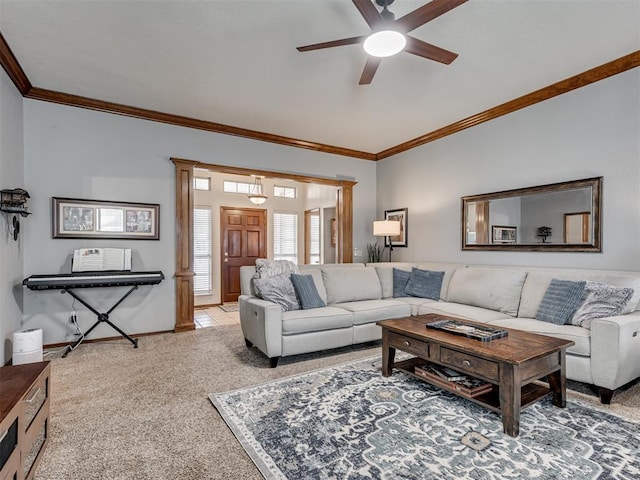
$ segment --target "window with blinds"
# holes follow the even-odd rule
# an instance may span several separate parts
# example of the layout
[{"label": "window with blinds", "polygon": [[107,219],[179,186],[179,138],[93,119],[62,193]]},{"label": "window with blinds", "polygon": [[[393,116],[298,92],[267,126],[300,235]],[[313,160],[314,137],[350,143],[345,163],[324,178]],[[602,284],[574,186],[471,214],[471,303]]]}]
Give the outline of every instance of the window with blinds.
[{"label": "window with blinds", "polygon": [[310,256],[309,263],[314,264],[320,264],[320,215],[312,215],[310,218]]},{"label": "window with blinds", "polygon": [[196,207],[194,210],[194,271],[196,275],[194,279],[194,295],[205,295],[211,293],[211,240],[212,236],[211,232],[212,228],[211,209],[208,207]]},{"label": "window with blinds", "polygon": [[297,223],[298,217],[296,213],[274,213],[274,260],[289,260],[297,264],[297,255],[298,233]]}]

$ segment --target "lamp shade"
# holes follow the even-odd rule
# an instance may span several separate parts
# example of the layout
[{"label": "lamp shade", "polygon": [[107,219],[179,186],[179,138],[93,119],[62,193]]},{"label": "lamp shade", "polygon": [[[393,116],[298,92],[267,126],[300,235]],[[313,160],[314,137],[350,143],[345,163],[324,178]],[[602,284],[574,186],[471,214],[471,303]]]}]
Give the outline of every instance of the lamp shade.
[{"label": "lamp shade", "polygon": [[401,221],[384,220],[382,221],[373,221],[373,236],[395,236],[400,235],[401,231]]}]

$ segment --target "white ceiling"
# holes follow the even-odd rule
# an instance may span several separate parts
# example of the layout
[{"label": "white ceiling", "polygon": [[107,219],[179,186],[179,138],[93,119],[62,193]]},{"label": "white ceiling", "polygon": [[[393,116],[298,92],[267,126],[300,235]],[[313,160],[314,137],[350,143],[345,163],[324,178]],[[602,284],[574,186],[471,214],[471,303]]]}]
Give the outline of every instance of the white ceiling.
[{"label": "white ceiling", "polygon": [[[361,44],[300,53],[297,46],[368,34],[370,29],[350,0],[0,0],[0,29],[33,86],[295,138],[375,153],[640,49],[640,0],[471,0],[412,32],[413,36],[457,53],[459,57],[449,66],[404,53],[384,60],[370,86],[357,85],[366,57]],[[397,0],[390,8],[398,17],[423,5],[427,0]]]}]

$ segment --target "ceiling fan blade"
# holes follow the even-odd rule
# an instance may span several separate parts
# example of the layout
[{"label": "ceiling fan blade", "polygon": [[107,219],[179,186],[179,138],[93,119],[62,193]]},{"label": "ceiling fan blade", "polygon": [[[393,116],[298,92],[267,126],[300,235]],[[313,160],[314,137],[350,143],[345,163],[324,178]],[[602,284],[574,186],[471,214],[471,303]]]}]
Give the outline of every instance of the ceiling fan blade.
[{"label": "ceiling fan blade", "polygon": [[380,64],[382,59],[380,57],[376,57],[368,56],[368,58],[359,82],[359,85],[365,85],[371,83],[376,72]]},{"label": "ceiling fan blade", "polygon": [[379,25],[384,22],[384,20],[380,13],[370,0],[352,0],[354,4],[364,18],[368,25],[373,29]]},{"label": "ceiling fan blade", "polygon": [[308,51],[341,46],[355,44],[363,42],[368,36],[359,36],[337,40],[315,44],[297,47],[298,52],[304,52]]},{"label": "ceiling fan blade", "polygon": [[409,36],[406,36],[407,43],[404,49],[405,52],[409,53],[448,65],[454,61],[459,55],[455,53]]},{"label": "ceiling fan blade", "polygon": [[405,32],[409,32],[449,11],[467,2],[469,0],[432,0],[432,1],[395,21],[395,24],[400,31]]}]

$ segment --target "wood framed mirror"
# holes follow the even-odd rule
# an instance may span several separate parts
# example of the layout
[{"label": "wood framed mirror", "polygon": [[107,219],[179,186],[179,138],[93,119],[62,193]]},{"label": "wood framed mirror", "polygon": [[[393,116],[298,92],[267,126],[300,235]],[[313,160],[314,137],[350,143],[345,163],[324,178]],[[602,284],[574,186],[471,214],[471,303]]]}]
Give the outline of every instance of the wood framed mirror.
[{"label": "wood framed mirror", "polygon": [[461,232],[462,250],[602,252],[601,206],[602,177],[586,179],[578,180],[462,197]]}]

